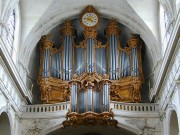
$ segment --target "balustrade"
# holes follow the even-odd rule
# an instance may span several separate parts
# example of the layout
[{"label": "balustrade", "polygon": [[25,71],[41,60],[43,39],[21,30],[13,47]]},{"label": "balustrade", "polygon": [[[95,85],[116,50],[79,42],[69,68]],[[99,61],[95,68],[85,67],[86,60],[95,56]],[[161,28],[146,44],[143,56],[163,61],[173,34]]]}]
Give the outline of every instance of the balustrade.
[{"label": "balustrade", "polygon": [[65,103],[55,104],[49,104],[35,105],[28,105],[24,106],[24,112],[29,113],[37,113],[52,112],[56,112],[64,110],[68,110],[70,107],[70,103],[68,102],[63,102]]},{"label": "balustrade", "polygon": [[130,103],[114,102],[112,101],[110,105],[110,107],[114,110],[128,111],[131,112],[158,112],[159,108],[159,105],[158,104],[146,103]]},{"label": "balustrade", "polygon": [[[159,110],[159,106],[158,104],[150,103],[131,103],[115,102],[111,101],[110,104],[110,108],[114,110],[118,110],[132,112],[158,112]],[[68,111],[69,108],[70,110],[70,102],[63,102],[65,103],[55,104],[50,104],[34,105],[28,105],[24,106],[24,112],[27,113],[42,113],[57,112],[65,110]]]}]

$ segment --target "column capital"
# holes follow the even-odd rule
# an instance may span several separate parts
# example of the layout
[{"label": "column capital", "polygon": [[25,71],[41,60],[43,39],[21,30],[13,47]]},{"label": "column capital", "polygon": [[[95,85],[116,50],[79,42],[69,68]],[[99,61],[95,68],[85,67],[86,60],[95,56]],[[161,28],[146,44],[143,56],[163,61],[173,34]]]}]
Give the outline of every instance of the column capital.
[{"label": "column capital", "polygon": [[48,40],[49,35],[45,35],[41,37],[40,42],[41,47],[44,49],[52,48],[54,44],[52,41]]},{"label": "column capital", "polygon": [[64,25],[61,31],[60,31],[63,36],[68,35],[74,36],[75,35],[75,31],[72,25],[72,22],[71,21],[67,19],[64,23]]},{"label": "column capital", "polygon": [[128,42],[128,46],[133,48],[140,47],[143,45],[143,41],[141,39],[139,34],[135,34],[131,33],[131,37],[132,36],[130,40]]},{"label": "column capital", "polygon": [[106,35],[107,37],[114,34],[115,35],[119,36],[121,32],[121,31],[115,19],[113,18],[112,18],[109,23],[105,31],[106,31]]}]

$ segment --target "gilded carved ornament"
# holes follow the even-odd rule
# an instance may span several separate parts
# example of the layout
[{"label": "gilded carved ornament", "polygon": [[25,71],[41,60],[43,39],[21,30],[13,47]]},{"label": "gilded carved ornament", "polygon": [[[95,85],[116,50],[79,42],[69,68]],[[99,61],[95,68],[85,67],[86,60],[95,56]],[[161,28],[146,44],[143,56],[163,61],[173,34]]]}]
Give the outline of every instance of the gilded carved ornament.
[{"label": "gilded carved ornament", "polygon": [[61,34],[64,35],[70,35],[74,36],[75,34],[75,30],[72,25],[72,22],[70,20],[66,20],[64,23],[64,25],[61,31]]},{"label": "gilded carved ornament", "polygon": [[114,113],[112,111],[108,112],[104,112],[99,114],[100,113],[88,112],[81,114],[75,112],[71,112],[70,114],[70,111],[69,111],[66,116],[66,120],[61,124],[63,124],[63,128],[65,128],[71,126],[77,127],[82,125],[89,126],[94,126],[99,125],[104,127],[107,126],[112,126],[117,128],[118,127],[117,124],[118,126],[118,121],[114,119]]},{"label": "gilded carved ornament", "polygon": [[117,23],[115,19],[113,18],[112,18],[108,25],[106,29],[106,37],[109,37],[111,35],[115,35],[119,36],[121,32]]},{"label": "gilded carved ornament", "polygon": [[128,42],[129,43],[127,43],[129,47],[135,48],[138,47],[142,47],[143,43],[140,37],[140,35],[136,34],[131,34],[132,37],[131,38]]},{"label": "gilded carved ornament", "polygon": [[96,39],[97,37],[98,31],[97,33],[96,29],[85,29],[84,34],[85,39],[90,38]]}]

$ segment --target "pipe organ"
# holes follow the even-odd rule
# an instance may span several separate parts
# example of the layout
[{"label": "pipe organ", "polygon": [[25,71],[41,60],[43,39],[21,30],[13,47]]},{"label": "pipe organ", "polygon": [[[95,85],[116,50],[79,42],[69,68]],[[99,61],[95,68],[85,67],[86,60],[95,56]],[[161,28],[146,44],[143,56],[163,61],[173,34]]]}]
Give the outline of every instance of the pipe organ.
[{"label": "pipe organ", "polygon": [[[110,101],[133,102],[141,102],[141,96],[140,94],[143,81],[141,50],[143,42],[138,34],[132,34],[132,38],[128,40],[126,48],[122,48],[120,42],[120,35],[121,31],[115,19],[111,19],[105,31],[105,35],[107,39],[106,45],[101,44],[101,42],[97,40],[97,26],[100,19],[98,13],[92,6],[88,6],[81,14],[81,23],[84,28],[84,40],[77,44],[74,43],[75,35],[75,30],[71,21],[70,20],[66,20],[62,29],[60,32],[62,37],[62,43],[60,48],[56,48],[53,42],[48,40],[47,36],[43,36],[40,41],[40,51],[41,55],[40,62],[40,66],[38,83],[41,91],[41,99],[42,103],[54,103],[70,101],[71,105],[70,113],[68,117],[75,116],[80,117],[80,115],[85,118],[89,117],[90,112],[104,115],[95,115],[94,117],[98,116],[99,117],[112,117],[113,115],[109,105]],[[67,120],[63,125],[72,125],[72,120],[71,122]],[[81,119],[77,119],[81,123],[85,122]],[[117,123],[112,119],[112,123]],[[94,123],[88,123],[89,126]],[[105,123],[109,124],[107,120]],[[96,123],[98,123],[98,118],[97,119]]]}]

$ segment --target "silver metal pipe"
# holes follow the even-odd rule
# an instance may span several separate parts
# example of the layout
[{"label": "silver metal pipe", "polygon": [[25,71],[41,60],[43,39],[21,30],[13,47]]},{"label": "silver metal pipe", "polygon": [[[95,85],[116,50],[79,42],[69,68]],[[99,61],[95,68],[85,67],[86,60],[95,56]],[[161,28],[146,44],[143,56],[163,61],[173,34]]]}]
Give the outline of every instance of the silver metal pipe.
[{"label": "silver metal pipe", "polygon": [[109,38],[109,51],[110,55],[109,53],[110,59],[110,70],[109,68],[110,72],[109,70],[110,74],[110,79],[112,79],[112,69],[113,71],[112,66],[113,65],[112,61],[113,57],[112,59],[112,53],[111,40],[111,35]]}]

